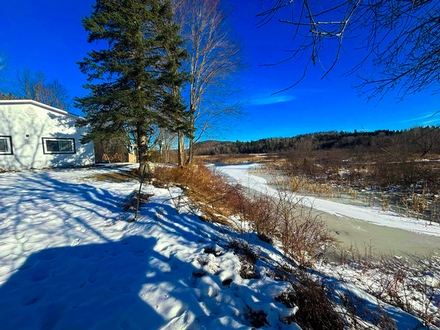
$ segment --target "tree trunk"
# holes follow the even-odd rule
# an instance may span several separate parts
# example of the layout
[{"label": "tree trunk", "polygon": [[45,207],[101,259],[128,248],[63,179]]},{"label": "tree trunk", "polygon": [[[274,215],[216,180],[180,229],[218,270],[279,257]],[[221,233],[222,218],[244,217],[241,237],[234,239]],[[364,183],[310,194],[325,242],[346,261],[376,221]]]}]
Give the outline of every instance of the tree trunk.
[{"label": "tree trunk", "polygon": [[137,145],[138,149],[139,171],[139,175],[142,175],[142,173],[146,173],[148,170],[148,164],[147,164],[149,160],[147,140],[147,138],[144,133],[143,135],[142,129],[143,125],[139,124],[137,128]]},{"label": "tree trunk", "polygon": [[192,165],[193,163],[194,149],[195,121],[194,117],[195,111],[195,105],[193,104],[190,105],[191,111],[190,125],[191,131],[191,136],[189,140],[189,153],[188,158],[186,164],[188,165]]},{"label": "tree trunk", "polygon": [[189,142],[189,153],[187,161],[187,165],[191,165],[193,164],[194,148],[194,140],[192,137]]},{"label": "tree trunk", "polygon": [[185,163],[185,154],[184,137],[183,132],[179,131],[178,134],[178,164],[179,166],[183,166]]}]

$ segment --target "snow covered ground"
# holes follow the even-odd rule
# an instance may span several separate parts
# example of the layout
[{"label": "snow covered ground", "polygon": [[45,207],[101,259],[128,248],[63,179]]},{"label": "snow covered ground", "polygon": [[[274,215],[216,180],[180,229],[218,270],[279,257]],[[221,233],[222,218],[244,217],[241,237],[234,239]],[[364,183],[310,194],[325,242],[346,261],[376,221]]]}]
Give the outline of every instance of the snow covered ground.
[{"label": "snow covered ground", "polygon": [[[273,247],[260,241],[253,235],[236,232],[228,227],[202,222],[196,215],[189,213],[180,196],[181,192],[179,188],[159,189],[145,184],[143,192],[153,194],[149,203],[143,207],[138,222],[127,223],[128,216],[122,209],[127,197],[139,185],[135,181],[120,183],[97,181],[86,177],[94,174],[115,171],[120,169],[103,168],[99,169],[69,169],[0,174],[0,329],[252,329],[250,317],[253,311],[267,313],[264,329],[300,329],[296,324],[285,324],[281,320],[295,312],[297,308],[288,308],[273,299],[291,287],[289,283],[274,279],[270,274],[275,264],[284,262],[281,253]],[[228,246],[233,240],[247,240],[261,257],[255,265],[260,279],[243,279],[240,275],[241,262],[238,255]],[[339,290],[350,293],[363,301],[373,310],[380,306],[377,300],[357,287],[322,275],[323,279]],[[399,329],[423,329],[419,320],[395,307],[380,303],[395,321]],[[258,176],[251,179],[264,184]]]},{"label": "snow covered ground", "polygon": [[[418,233],[436,236],[440,236],[440,226],[437,222],[429,225],[427,221],[404,217],[392,212],[387,211],[383,211],[378,207],[366,207],[343,204],[331,201],[308,196],[295,195],[296,199],[307,206],[311,206],[315,209],[321,211],[341,217],[347,217],[362,220],[377,225],[400,229]],[[259,166],[259,164],[245,164],[243,165],[232,165],[215,167],[216,169],[232,178],[235,182],[240,184],[245,187],[270,195],[277,196],[278,193],[276,189],[268,185],[267,181],[263,177],[252,174],[249,170]]]}]

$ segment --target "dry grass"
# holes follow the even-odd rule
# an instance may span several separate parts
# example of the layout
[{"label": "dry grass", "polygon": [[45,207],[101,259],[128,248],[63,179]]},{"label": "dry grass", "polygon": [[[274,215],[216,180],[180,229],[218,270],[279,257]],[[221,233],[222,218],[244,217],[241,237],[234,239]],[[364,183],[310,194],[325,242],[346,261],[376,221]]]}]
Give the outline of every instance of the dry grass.
[{"label": "dry grass", "polygon": [[235,205],[237,200],[244,197],[239,187],[229,185],[222,176],[213,172],[203,165],[199,164],[191,167],[156,167],[154,174],[156,180],[155,184],[159,186],[165,186],[169,184],[173,184],[181,187],[194,204],[203,214],[205,219],[209,221],[223,223],[231,226],[233,225],[228,219],[229,216],[236,213]]},{"label": "dry grass", "polygon": [[183,188],[185,193],[203,214],[206,220],[232,225],[228,218],[233,215],[239,216],[241,220],[249,222],[251,229],[255,231],[261,240],[271,243],[275,239],[280,241],[287,256],[293,259],[301,265],[312,265],[314,261],[328,245],[335,243],[335,239],[330,234],[324,221],[311,215],[311,210],[303,208],[290,193],[281,193],[276,198],[264,195],[252,196],[246,195],[240,186],[231,186],[224,177],[199,164],[200,165],[187,168],[171,167],[157,167],[154,174],[157,185],[162,186],[172,183]]},{"label": "dry grass", "polygon": [[256,162],[260,163],[270,161],[277,157],[277,155],[255,154],[222,154],[218,155],[199,155],[194,158],[199,162],[211,163],[234,164],[243,163]]},{"label": "dry grass", "polygon": [[296,282],[290,281],[293,289],[284,292],[274,299],[282,303],[287,307],[297,309],[297,311],[283,320],[286,324],[296,323],[304,330],[324,329],[345,330],[343,317],[335,311],[334,303],[329,300],[324,286],[314,281],[304,273],[303,276],[299,276],[300,281]]},{"label": "dry grass", "polygon": [[[189,168],[169,167],[155,167],[153,183],[157,186],[167,187],[173,184],[181,187],[200,213],[204,214],[206,220],[231,225],[228,216],[238,215],[240,219],[249,221],[251,227],[261,239],[271,243],[275,239],[281,242],[285,255],[303,266],[311,266],[327,246],[335,243],[334,238],[330,235],[325,223],[320,219],[312,216],[310,210],[303,207],[290,193],[280,192],[276,198],[262,195],[249,196],[238,186],[231,186],[223,177],[200,164]],[[388,261],[378,265],[371,262],[371,246],[366,246],[362,258],[358,250],[348,254],[341,255],[342,262],[354,261],[362,268],[381,267],[385,274],[375,281],[375,285],[366,290],[381,300],[400,307],[410,313],[417,315],[424,320],[427,325],[432,324],[439,325],[440,311],[438,307],[439,287],[438,282],[430,283],[427,279],[436,275],[430,275],[433,269],[439,269],[438,263],[411,268],[404,264]],[[292,292],[287,292],[277,299],[287,305],[298,306],[300,311],[284,322],[297,322],[304,329],[342,329],[341,316],[336,313],[333,304],[328,298],[325,286],[314,282],[309,278],[299,277],[295,275],[299,282],[292,283]],[[234,248],[239,255],[242,266],[240,275],[245,278],[255,278],[259,276],[254,267],[258,257],[248,244],[238,242]],[[96,179],[118,182],[130,181],[138,178],[136,171],[124,171],[95,176]],[[341,297],[348,312],[353,308],[352,314],[342,315],[345,320],[349,319],[356,324],[356,314],[365,312],[355,308],[357,303],[346,297]],[[257,325],[264,325],[265,316],[257,311],[249,311],[249,318]],[[384,316],[378,313],[377,325],[385,329],[394,329],[393,324]],[[413,310],[411,302],[414,298],[423,300],[422,309]],[[417,288],[419,296],[407,295],[411,288]]]},{"label": "dry grass", "polygon": [[124,169],[126,170],[114,171],[108,173],[104,173],[96,174],[86,177],[86,179],[93,179],[99,181],[106,181],[119,183],[120,182],[128,182],[134,180],[139,180],[139,175],[137,169]]}]

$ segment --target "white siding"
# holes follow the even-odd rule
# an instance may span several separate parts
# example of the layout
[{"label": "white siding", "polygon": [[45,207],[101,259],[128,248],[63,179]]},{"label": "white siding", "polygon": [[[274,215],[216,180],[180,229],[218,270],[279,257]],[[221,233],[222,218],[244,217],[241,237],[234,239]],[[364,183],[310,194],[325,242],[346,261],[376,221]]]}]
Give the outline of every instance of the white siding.
[{"label": "white siding", "polygon": [[[38,102],[27,100],[12,100],[10,101],[0,101],[0,136],[10,136],[12,141],[12,154],[8,155],[4,154],[0,154],[0,169],[8,170],[37,169],[50,167],[71,166],[78,166],[94,164],[94,150],[93,143],[82,145],[79,141],[86,128],[76,128],[75,123],[78,117],[62,110],[47,106]],[[43,147],[43,138],[74,139],[75,147],[74,153],[47,153]]]}]

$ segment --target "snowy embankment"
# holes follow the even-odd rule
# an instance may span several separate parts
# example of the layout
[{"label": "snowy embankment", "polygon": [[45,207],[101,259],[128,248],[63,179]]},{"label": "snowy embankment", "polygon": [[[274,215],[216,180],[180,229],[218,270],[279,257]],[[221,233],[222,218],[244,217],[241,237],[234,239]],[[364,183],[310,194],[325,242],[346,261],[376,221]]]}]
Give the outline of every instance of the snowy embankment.
[{"label": "snowy embankment", "polygon": [[[277,280],[269,276],[275,264],[284,263],[281,253],[271,246],[261,242],[254,235],[238,233],[227,227],[202,222],[197,216],[188,213],[179,188],[158,189],[146,184],[144,192],[154,195],[141,211],[139,221],[127,223],[127,214],[121,211],[127,197],[138,185],[136,181],[117,183],[98,181],[86,177],[94,174],[112,172],[118,169],[58,170],[0,174],[0,329],[250,329],[254,312],[265,314],[263,329],[300,329],[296,324],[283,324],[283,318],[297,312],[297,308],[288,308],[273,299],[291,287],[289,283]],[[261,278],[243,279],[240,275],[240,259],[228,245],[231,241],[243,238],[250,242],[260,257],[255,268]],[[414,328],[420,325],[420,321],[397,308],[381,303],[400,329]],[[363,291],[328,278],[322,277],[329,283],[366,301],[373,311],[379,303]]]},{"label": "snowy embankment", "polygon": [[[436,236],[440,237],[440,225],[436,223],[429,224],[429,222],[411,218],[404,217],[392,212],[387,211],[383,211],[378,207],[366,207],[343,204],[331,201],[308,196],[294,195],[293,199],[308,207],[341,217],[346,217],[366,221],[376,225],[405,230],[418,233]],[[217,170],[232,178],[234,182],[238,183],[245,187],[255,190],[261,193],[277,196],[279,193],[276,189],[268,185],[267,181],[263,177],[252,174],[249,170],[258,167],[260,164],[247,164],[243,165],[232,165],[215,167]]]},{"label": "snowy embankment", "polygon": [[249,328],[251,324],[244,315],[248,309],[266,311],[268,323],[277,328],[288,327],[278,320],[293,311],[272,299],[288,288],[288,284],[267,278],[244,280],[239,276],[240,262],[232,250],[225,250],[224,246],[237,235],[225,227],[220,227],[200,221],[197,216],[177,211],[172,198],[181,194],[180,189],[158,189],[146,185],[145,192],[154,194],[149,204],[142,211],[140,219],[137,223],[127,223],[126,216],[121,210],[126,198],[138,185],[136,181],[124,183],[97,182],[83,177],[110,170],[76,170],[42,171],[0,174],[0,261],[0,329],[196,329]]}]

